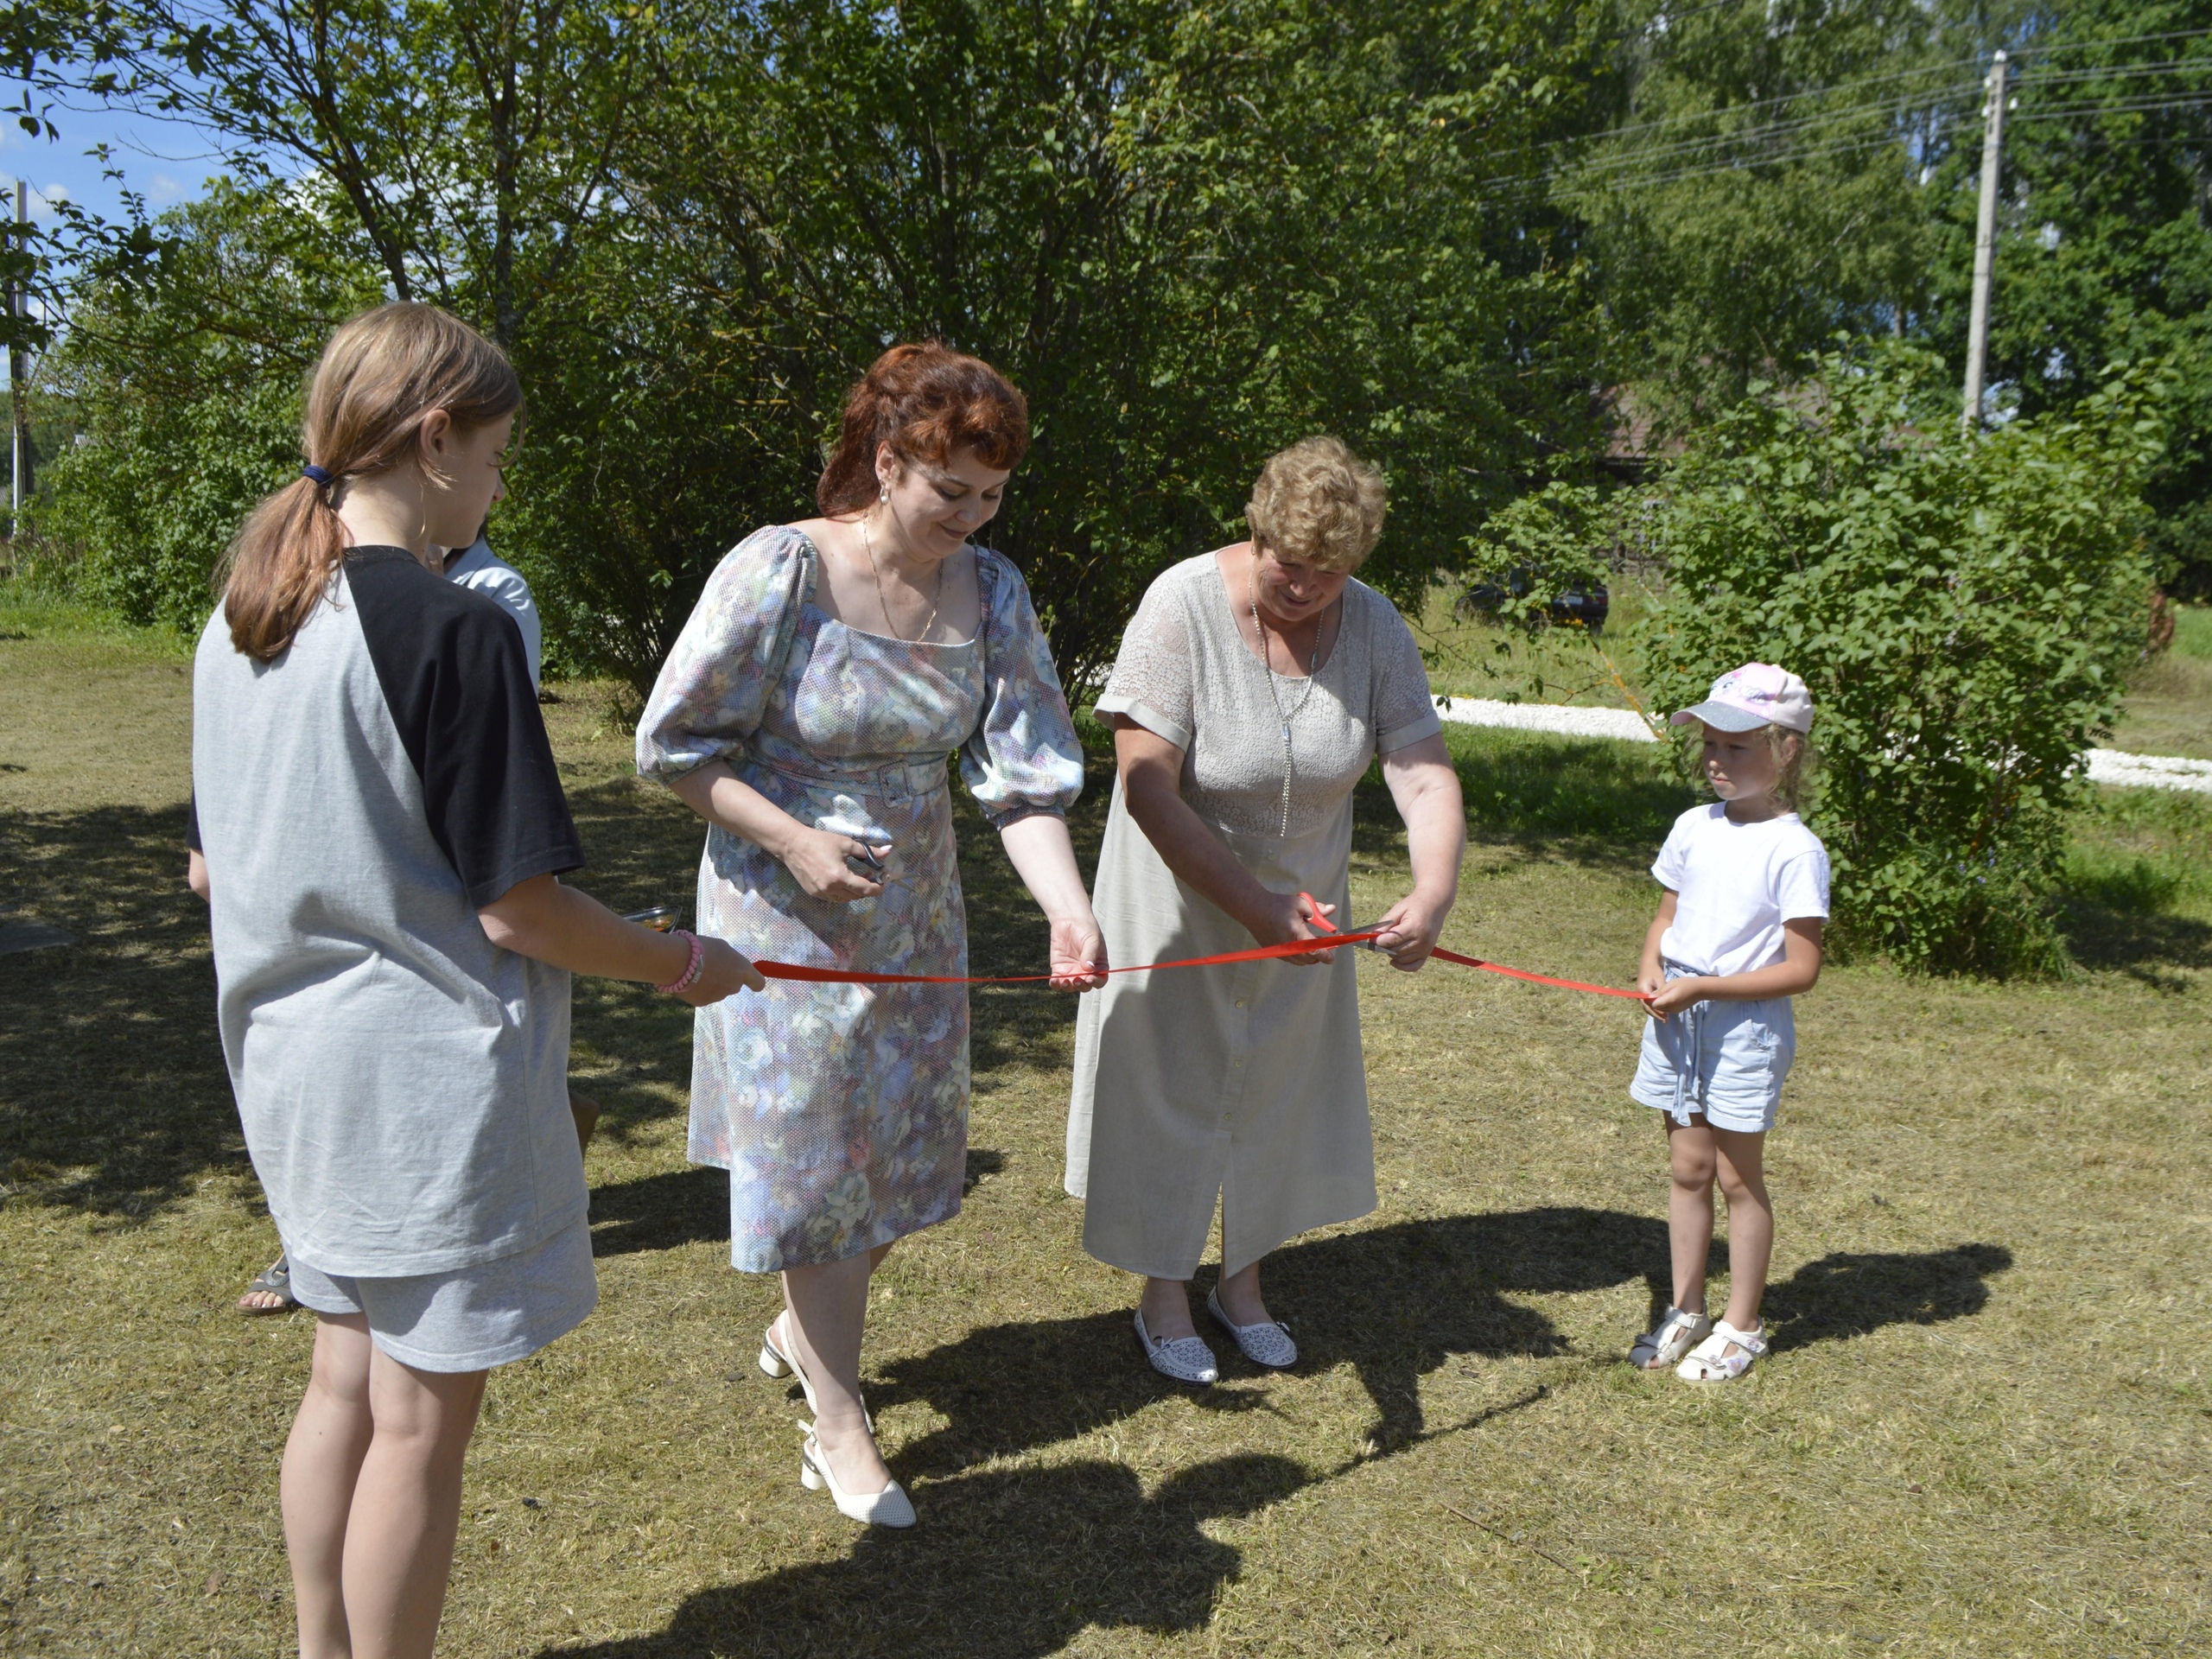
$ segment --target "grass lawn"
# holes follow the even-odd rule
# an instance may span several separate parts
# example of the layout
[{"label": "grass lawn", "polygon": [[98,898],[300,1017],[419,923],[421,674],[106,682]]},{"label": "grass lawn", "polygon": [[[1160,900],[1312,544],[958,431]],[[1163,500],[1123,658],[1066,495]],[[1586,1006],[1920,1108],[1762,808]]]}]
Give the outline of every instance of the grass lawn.
[{"label": "grass lawn", "polygon": [[[729,1271],[723,1178],[683,1163],[688,1015],[642,988],[578,982],[575,1071],[608,1109],[589,1160],[602,1303],[580,1332],[495,1377],[475,1442],[443,1651],[468,1656],[1235,1654],[2190,1654],[2212,1648],[2205,1540],[2212,1529],[2212,802],[2126,792],[2085,820],[2066,916],[2082,970],[2060,983],[1907,980],[1877,964],[1834,969],[1800,1006],[1801,1057],[1770,1152],[1779,1218],[1772,1355],[1745,1384],[1710,1391],[1630,1373],[1618,1357],[1665,1294],[1661,1133],[1626,1096],[1637,1010],[1442,966],[1413,977],[1361,962],[1382,1207],[1357,1225],[1296,1241],[1270,1265],[1270,1297],[1306,1355],[1294,1375],[1262,1376],[1236,1359],[1210,1395],[1178,1390],[1144,1368],[1128,1324],[1133,1284],[1080,1253],[1078,1205],[1058,1192],[1072,1001],[1023,991],[977,995],[970,1195],[961,1218],[901,1246],[879,1281],[867,1371],[887,1451],[924,1517],[912,1535],[863,1534],[797,1484],[797,1396],[752,1367],[775,1287]],[[242,1656],[289,1652],[292,1617],[276,1510],[276,1458],[309,1353],[309,1319],[244,1320],[231,1301],[274,1249],[219,1065],[204,913],[181,885],[188,683],[175,647],[0,607],[0,906],[74,931],[80,944],[0,959],[0,1653]],[[1648,748],[1455,729],[1477,834],[1449,944],[1529,968],[1619,983],[1630,974],[1652,897],[1643,868],[1684,796]],[[582,884],[620,906],[689,895],[700,831],[680,806],[628,777],[628,744],[603,693],[568,685],[548,716],[594,862]],[[971,813],[966,865],[980,969],[1033,964],[1043,931]],[[1401,889],[1403,849],[1374,789],[1362,795],[1354,891],[1363,916]],[[1105,772],[1077,827],[1096,842]]]}]

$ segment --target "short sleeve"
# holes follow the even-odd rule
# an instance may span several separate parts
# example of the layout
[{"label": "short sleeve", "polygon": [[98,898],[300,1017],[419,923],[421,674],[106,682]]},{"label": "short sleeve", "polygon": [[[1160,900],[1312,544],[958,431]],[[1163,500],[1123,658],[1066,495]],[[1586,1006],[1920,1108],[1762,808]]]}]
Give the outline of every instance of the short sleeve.
[{"label": "short sleeve", "polygon": [[189,850],[199,853],[205,853],[197,811],[196,789],[188,798],[186,834],[186,844]]},{"label": "short sleeve", "polygon": [[1425,740],[1441,731],[1441,720],[1436,709],[1419,647],[1401,614],[1385,596],[1371,589],[1363,590],[1370,630],[1370,725],[1377,755],[1385,755]]},{"label": "short sleeve", "polygon": [[981,720],[961,750],[962,779],[995,829],[1002,829],[1022,817],[1041,813],[1060,816],[1079,797],[1084,783],[1084,754],[1045,637],[1022,576],[1001,555],[980,549],[976,554],[982,613],[979,632],[986,685]]},{"label": "short sleeve", "polygon": [[636,730],[636,766],[640,775],[668,782],[707,762],[738,755],[760,725],[814,582],[812,547],[803,533],[786,525],[758,530],[724,557],[711,576],[661,670]]},{"label": "short sleeve", "polygon": [[1196,727],[1192,641],[1178,588],[1177,571],[1171,569],[1151,584],[1125,632],[1122,646],[1096,710],[1101,716],[1120,715],[1187,753],[1193,744]]},{"label": "short sleeve", "polygon": [[1827,919],[1830,913],[1830,863],[1825,849],[1815,839],[1810,846],[1788,858],[1777,873],[1777,894],[1780,914],[1784,921],[1808,918]]},{"label": "short sleeve", "polygon": [[459,877],[469,902],[481,908],[532,876],[575,870],[585,861],[531,683],[520,633],[496,601],[447,584],[401,551],[371,549],[366,556],[348,554],[346,574],[385,702],[421,783],[429,832]]},{"label": "short sleeve", "polygon": [[541,680],[542,637],[541,620],[526,579],[511,567],[496,563],[463,582],[464,585],[498,601],[512,617],[523,636],[526,659],[534,687]]},{"label": "short sleeve", "polygon": [[1684,884],[1693,821],[1705,810],[1699,807],[1678,817],[1672,827],[1650,871],[1655,879],[1664,889],[1679,893]]}]

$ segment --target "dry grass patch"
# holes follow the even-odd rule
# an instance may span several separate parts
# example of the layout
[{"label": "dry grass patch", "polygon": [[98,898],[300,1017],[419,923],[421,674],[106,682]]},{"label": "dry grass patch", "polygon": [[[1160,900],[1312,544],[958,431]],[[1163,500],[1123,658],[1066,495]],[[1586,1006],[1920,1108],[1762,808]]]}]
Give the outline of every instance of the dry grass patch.
[{"label": "dry grass patch", "polygon": [[[1775,1140],[1777,1351],[1745,1384],[1711,1392],[1628,1373],[1618,1357],[1664,1291],[1663,1169],[1654,1116],[1626,1101],[1637,1010],[1445,968],[1408,977],[1362,961],[1382,1205],[1371,1218],[1284,1249],[1268,1282],[1308,1357],[1295,1376],[1265,1376],[1236,1361],[1209,1396],[1176,1390],[1143,1368],[1127,1325],[1132,1285],[1080,1254],[1078,1205],[1058,1194],[1071,1003],[1033,992],[978,995],[971,1191],[964,1215],[894,1253],[880,1284],[868,1367],[887,1451],[924,1515],[914,1535],[860,1534],[796,1482],[798,1402],[752,1369],[773,1286],[729,1271],[722,1178],[683,1162],[687,1020],[642,989],[580,985],[576,1069],[609,1109],[590,1159],[602,1306],[579,1332],[496,1377],[476,1443],[443,1651],[475,1656],[1635,1653],[2185,1654],[2206,1646],[2212,1234],[2205,894],[2183,883],[2148,912],[2094,898],[2117,942],[2073,982],[2009,986],[1905,980],[1874,965],[1836,970],[1801,1006],[1801,1059]],[[0,1650],[44,1655],[249,1655],[289,1651],[289,1598],[276,1516],[276,1455],[308,1358],[308,1319],[243,1320],[230,1301],[274,1245],[238,1141],[214,1039],[204,924],[180,883],[184,687],[170,660],[36,638],[0,645],[1,759],[46,754],[0,809],[1,882],[85,944],[0,961]],[[1643,865],[1681,796],[1624,747],[1470,732],[1454,736],[1479,821],[1455,947],[1579,978],[1625,979],[1649,912]],[[627,740],[599,691],[566,686],[550,721],[594,862],[585,884],[619,905],[689,894],[699,839],[688,814],[626,777]],[[964,821],[979,964],[1028,964],[1043,932],[973,817]],[[1373,791],[1362,798],[1355,904],[1372,915],[1402,880],[1402,849]],[[2159,821],[2129,855],[2163,869],[2202,821]],[[96,720],[60,691],[75,664],[103,688]]]}]

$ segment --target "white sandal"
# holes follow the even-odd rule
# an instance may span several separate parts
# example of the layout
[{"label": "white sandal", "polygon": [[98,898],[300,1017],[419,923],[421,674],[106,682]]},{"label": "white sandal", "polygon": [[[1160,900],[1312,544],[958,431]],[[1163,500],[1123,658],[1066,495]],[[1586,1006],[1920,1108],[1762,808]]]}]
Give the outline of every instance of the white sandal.
[{"label": "white sandal", "polygon": [[894,1529],[912,1528],[918,1518],[910,1500],[895,1478],[874,1494],[849,1494],[840,1485],[819,1443],[815,1426],[808,1424],[802,1449],[800,1477],[802,1486],[810,1491],[828,1490],[839,1512],[849,1518],[867,1524]]},{"label": "white sandal", "polygon": [[1218,1380],[1218,1370],[1214,1354],[1205,1343],[1196,1336],[1156,1342],[1148,1332],[1141,1307],[1135,1315],[1135,1327],[1149,1362],[1156,1370],[1173,1380],[1207,1387]]},{"label": "white sandal", "polygon": [[[1756,1360],[1766,1353],[1770,1346],[1764,1324],[1753,1331],[1741,1331],[1723,1320],[1714,1323],[1711,1334],[1681,1363],[1675,1374],[1683,1380],[1694,1382],[1725,1382],[1739,1379],[1751,1370]],[[1727,1352],[1732,1346],[1738,1351]]]},{"label": "white sandal", "polygon": [[1630,1363],[1641,1370],[1659,1370],[1674,1365],[1713,1331],[1713,1323],[1702,1310],[1693,1313],[1670,1306],[1656,1329],[1637,1338],[1629,1355]]},{"label": "white sandal", "polygon": [[1218,1300],[1217,1293],[1210,1290],[1206,1306],[1212,1318],[1232,1335],[1243,1355],[1255,1364],[1279,1370],[1294,1365],[1299,1353],[1286,1325],[1274,1321],[1239,1326],[1230,1319]]}]

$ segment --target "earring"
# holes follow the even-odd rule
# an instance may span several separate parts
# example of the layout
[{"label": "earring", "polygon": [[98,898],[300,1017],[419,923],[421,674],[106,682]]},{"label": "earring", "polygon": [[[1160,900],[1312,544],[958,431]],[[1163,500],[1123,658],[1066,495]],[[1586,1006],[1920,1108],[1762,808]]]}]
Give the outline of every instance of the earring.
[{"label": "earring", "polygon": [[880,488],[879,501],[887,505],[890,496],[890,490],[887,483],[881,483]]}]

